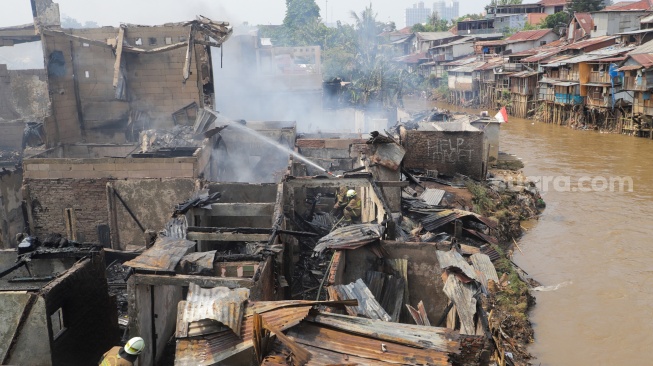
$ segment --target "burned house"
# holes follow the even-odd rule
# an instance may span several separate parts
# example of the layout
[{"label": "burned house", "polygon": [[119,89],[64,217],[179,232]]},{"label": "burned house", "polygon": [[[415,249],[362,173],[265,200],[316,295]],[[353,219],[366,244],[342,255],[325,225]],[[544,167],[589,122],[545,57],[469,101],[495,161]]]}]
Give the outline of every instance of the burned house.
[{"label": "burned house", "polygon": [[104,257],[101,248],[92,246],[70,246],[63,248],[40,247],[33,251],[25,253],[9,250],[0,251],[0,300],[3,320],[0,324],[0,356],[3,364],[53,365],[95,364],[103,353],[119,340],[115,301],[108,296]]},{"label": "burned house", "polygon": [[402,145],[406,150],[406,155],[403,164],[406,169],[418,169],[424,171],[434,171],[441,174],[451,176],[457,174],[462,174],[478,180],[484,179],[487,168],[487,158],[488,148],[483,131],[463,121],[459,122],[440,123],[426,122],[421,123],[419,129],[411,130],[401,127],[401,135]]}]

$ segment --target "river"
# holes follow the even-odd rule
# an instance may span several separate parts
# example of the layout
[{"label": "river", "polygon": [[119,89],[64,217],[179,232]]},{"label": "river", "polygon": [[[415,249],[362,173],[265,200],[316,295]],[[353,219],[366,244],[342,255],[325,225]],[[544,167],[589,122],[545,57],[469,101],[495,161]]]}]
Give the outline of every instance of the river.
[{"label": "river", "polygon": [[[653,225],[649,222],[653,217],[653,140],[587,131],[580,131],[511,117],[508,123],[502,125],[500,149],[520,156],[525,163],[524,174],[533,177],[560,177],[541,192],[547,206],[537,223],[531,224],[519,243],[523,254],[515,250],[514,261],[534,278],[548,287],[562,284],[556,291],[534,292],[537,302],[530,315],[534,326],[535,340],[529,351],[538,359],[532,361],[536,365],[640,365],[653,364],[647,348],[653,346],[653,292],[649,286],[653,285]],[[608,180],[614,177],[632,177],[632,191],[610,192],[602,177]],[[437,105],[454,110],[453,106]],[[590,180],[594,180],[594,191]]]}]

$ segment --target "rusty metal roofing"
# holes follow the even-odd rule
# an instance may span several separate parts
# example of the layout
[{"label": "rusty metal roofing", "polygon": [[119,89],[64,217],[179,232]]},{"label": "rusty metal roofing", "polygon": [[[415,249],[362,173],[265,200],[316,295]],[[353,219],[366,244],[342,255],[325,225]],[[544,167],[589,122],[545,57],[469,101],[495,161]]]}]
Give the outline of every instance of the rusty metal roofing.
[{"label": "rusty metal roofing", "polygon": [[503,64],[506,60],[502,57],[498,57],[500,58],[493,58],[487,61],[485,64],[480,66],[475,69],[478,71],[489,70],[499,66]]},{"label": "rusty metal roofing", "polygon": [[525,78],[539,74],[539,72],[535,71],[530,71],[527,70],[519,72],[509,75],[509,77],[520,78]]},{"label": "rusty metal roofing", "polygon": [[446,192],[445,190],[428,188],[420,195],[420,199],[421,199],[426,203],[430,205],[435,206],[439,205],[444,196]]},{"label": "rusty metal roofing", "polygon": [[242,320],[241,333],[240,337],[230,330],[198,337],[177,339],[175,359],[175,365],[180,366],[213,365],[252,347],[253,323],[253,311],[249,308],[255,308],[257,313],[261,315],[268,324],[280,330],[285,330],[298,324],[308,315],[309,311],[314,305],[325,304],[342,304],[342,302],[310,301],[299,302],[295,301],[269,301],[249,304],[246,312],[247,316]]},{"label": "rusty metal roofing", "polygon": [[477,61],[453,68],[448,70],[448,72],[452,73],[453,72],[458,72],[469,73],[475,71],[479,67],[483,66],[485,63],[485,61]]},{"label": "rusty metal roofing", "polygon": [[187,254],[191,248],[195,246],[195,242],[182,239],[175,239],[164,237],[159,237],[154,245],[137,257],[129,261],[124,263],[124,266],[130,267],[136,270],[142,270],[168,272],[174,273],[175,268],[183,256]]},{"label": "rusty metal roofing", "polygon": [[385,229],[382,225],[374,224],[356,224],[338,228],[320,239],[314,249],[317,252],[321,252],[328,248],[340,250],[341,249],[355,249],[360,247],[380,240],[384,233]]},{"label": "rusty metal roofing", "polygon": [[455,249],[452,249],[448,251],[436,251],[436,255],[438,259],[438,263],[443,271],[453,267],[459,269],[466,276],[470,279],[474,280],[478,279],[477,275],[474,269]]},{"label": "rusty metal roofing", "polygon": [[593,26],[593,21],[592,17],[590,13],[582,13],[578,12],[574,14],[574,16],[578,23],[585,32],[586,34],[590,34]]},{"label": "rusty metal roofing", "polygon": [[433,231],[446,224],[461,218],[470,218],[480,222],[491,228],[496,228],[496,223],[489,219],[469,211],[452,209],[450,210],[443,210],[432,214],[422,218],[421,222],[425,230],[429,231]]},{"label": "rusty metal roofing", "polygon": [[651,6],[648,0],[642,0],[640,1],[622,1],[606,7],[602,10],[597,12],[618,11],[641,11],[650,10]]},{"label": "rusty metal roofing", "polygon": [[653,66],[653,54],[633,54],[635,55],[630,55],[631,58],[645,68],[648,68]]},{"label": "rusty metal roofing", "polygon": [[628,65],[619,68],[618,71],[625,71],[638,70],[643,68],[643,66],[641,65]]},{"label": "rusty metal roofing", "polygon": [[[441,352],[429,349],[422,349],[408,346],[403,344],[387,341],[383,341],[375,337],[365,337],[334,329],[323,327],[308,323],[304,323],[297,327],[294,327],[288,331],[288,335],[296,342],[304,346],[314,348],[311,353],[316,357],[323,357],[331,355],[341,360],[335,364],[343,364],[343,355],[347,355],[346,360],[351,357],[363,360],[361,364],[373,364],[386,363],[408,365],[449,365],[449,355],[445,352]],[[327,360],[317,361],[313,358],[309,364],[323,365],[334,364],[332,358],[328,356]],[[349,360],[344,362],[350,364]]]},{"label": "rusty metal roofing", "polygon": [[614,44],[614,41],[619,37],[613,36],[601,36],[583,40],[579,41],[569,44],[564,47],[564,50],[579,50],[598,44],[612,40]]},{"label": "rusty metal roofing", "polygon": [[529,57],[527,57],[521,60],[522,63],[528,63],[539,62],[548,58],[556,55],[562,51],[563,50],[557,49],[553,49],[555,50],[550,50],[539,53]]},{"label": "rusty metal roofing", "polygon": [[458,333],[451,329],[447,328],[433,327],[399,323],[393,323],[391,327],[387,322],[365,318],[329,313],[319,313],[313,316],[309,315],[304,321],[318,324],[364,336],[369,336],[371,335],[382,340],[391,341],[419,348],[423,348],[456,354],[460,352],[460,345],[458,341]]},{"label": "rusty metal roofing", "polygon": [[536,30],[521,31],[516,33],[505,39],[509,43],[524,41],[538,40],[548,34],[554,31],[551,29],[540,29]]},{"label": "rusty metal roofing", "polygon": [[490,257],[484,254],[477,253],[470,256],[470,260],[473,267],[479,276],[481,285],[487,289],[488,284],[488,280],[493,280],[495,283],[499,284],[499,279],[495,268],[491,261]]},{"label": "rusty metal roofing", "polygon": [[[205,289],[194,283],[190,283],[187,297],[182,315],[182,319],[178,319],[177,326],[177,337],[180,338],[188,336],[188,329],[191,325],[189,323],[197,322],[208,319],[216,321],[230,328],[236,335],[240,335],[243,315],[244,313],[244,303],[249,297],[250,290],[245,288],[230,289],[226,287],[217,287],[209,289]],[[206,334],[200,331],[197,335]]]},{"label": "rusty metal roofing", "polygon": [[453,61],[441,64],[444,66],[459,66],[468,64],[476,61],[477,57],[475,56],[471,56],[473,57],[467,57]]}]

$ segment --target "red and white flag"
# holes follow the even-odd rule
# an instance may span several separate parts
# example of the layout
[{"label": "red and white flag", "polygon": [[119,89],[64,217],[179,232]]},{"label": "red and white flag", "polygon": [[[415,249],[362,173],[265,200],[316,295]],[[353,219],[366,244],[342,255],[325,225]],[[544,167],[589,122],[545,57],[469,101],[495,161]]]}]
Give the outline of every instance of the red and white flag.
[{"label": "red and white flag", "polygon": [[502,123],[507,123],[508,121],[508,115],[505,106],[500,109],[500,111],[495,115],[495,119]]}]

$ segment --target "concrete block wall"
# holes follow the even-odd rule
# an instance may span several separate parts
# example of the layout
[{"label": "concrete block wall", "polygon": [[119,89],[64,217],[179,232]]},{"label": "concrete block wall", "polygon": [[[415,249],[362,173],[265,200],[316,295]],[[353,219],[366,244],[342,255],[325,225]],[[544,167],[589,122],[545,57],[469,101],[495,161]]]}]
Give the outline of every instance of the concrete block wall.
[{"label": "concrete block wall", "polygon": [[483,180],[486,164],[484,132],[455,131],[457,132],[443,131],[431,131],[401,130],[402,144],[407,151],[403,161],[404,167],[411,169],[436,170],[441,173],[452,176],[457,173],[465,175],[478,180]]},{"label": "concrete block wall", "polygon": [[103,178],[125,179],[134,178],[196,178],[200,172],[198,160],[192,157],[184,157],[182,158],[113,158],[91,159],[61,159],[35,158],[24,160],[25,179],[37,180],[42,179],[48,180],[57,179],[80,179]]},{"label": "concrete block wall", "polygon": [[[123,57],[126,63],[126,74],[129,102],[116,100],[113,85],[115,56],[111,48],[62,35],[49,34],[44,37],[46,64],[52,52],[59,51],[63,53],[66,64],[66,71],[64,76],[50,76],[50,89],[53,119],[47,121],[46,130],[50,147],[58,143],[89,142],[120,142],[124,135],[116,137],[115,132],[128,120],[130,111],[141,112],[151,121],[154,127],[163,128],[173,126],[172,113],[193,102],[203,106],[203,95],[202,84],[198,79],[197,56],[193,55],[190,78],[184,83],[181,75],[185,59],[186,47],[153,54],[140,54],[124,52]],[[125,34],[126,41],[133,46],[145,49],[151,49],[167,45],[166,37],[176,43],[188,38],[189,28],[179,25],[156,27],[128,27]],[[118,34],[118,29],[113,27],[103,27],[95,29],[84,29],[66,30],[72,34],[104,43],[114,41]],[[77,105],[73,68],[76,74],[81,106]],[[203,52],[203,48],[196,45],[197,54]],[[78,121],[79,107],[84,121]],[[155,44],[150,44],[151,39],[156,40]],[[107,134],[97,133],[99,129]],[[136,43],[140,38],[142,45]]]}]

